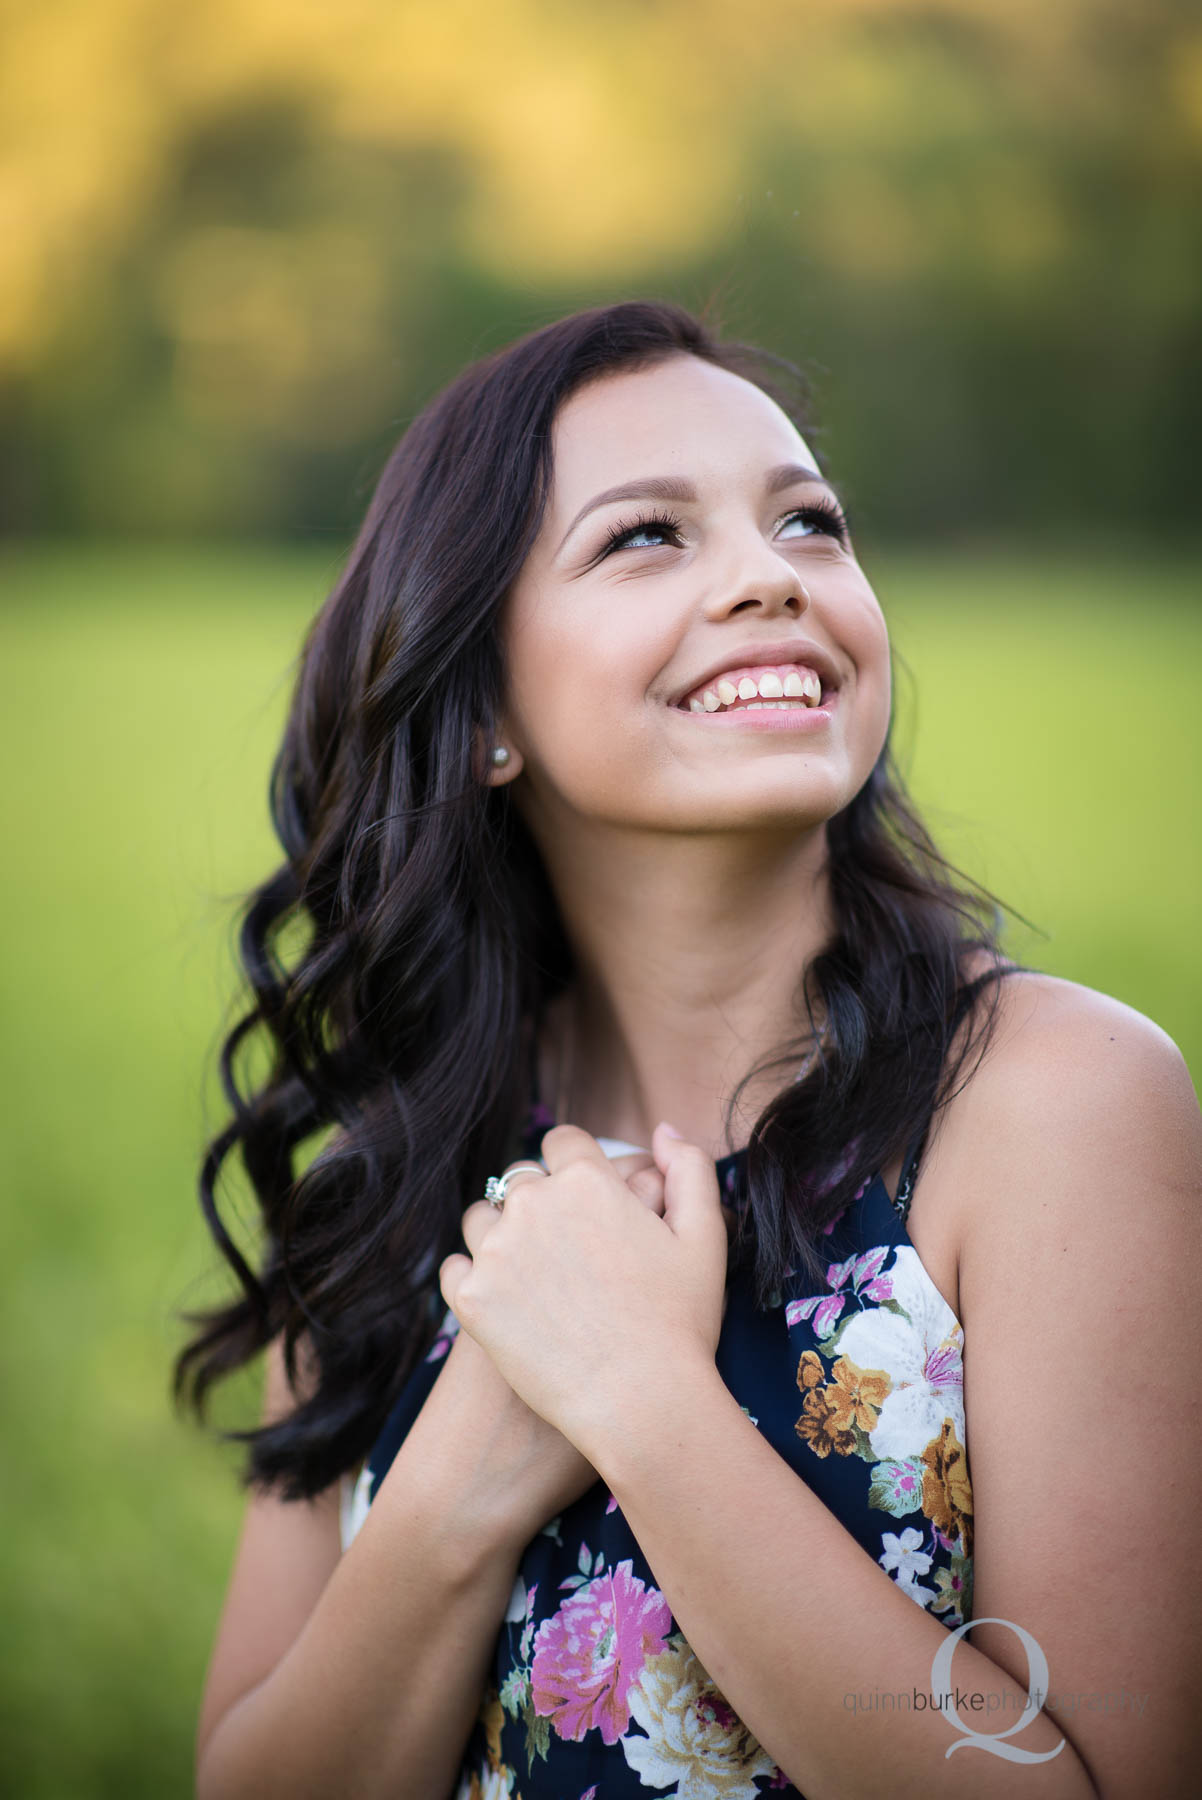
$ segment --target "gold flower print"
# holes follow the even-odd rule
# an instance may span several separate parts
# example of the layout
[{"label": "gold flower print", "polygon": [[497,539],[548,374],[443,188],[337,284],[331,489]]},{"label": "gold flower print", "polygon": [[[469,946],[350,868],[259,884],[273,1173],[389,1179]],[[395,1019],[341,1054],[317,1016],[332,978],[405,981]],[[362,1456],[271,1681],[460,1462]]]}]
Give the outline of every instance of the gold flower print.
[{"label": "gold flower print", "polygon": [[495,1686],[489,1686],[484,1695],[477,1718],[484,1728],[487,1748],[487,1763],[479,1770],[462,1770],[454,1800],[521,1800],[520,1792],[516,1790],[515,1772],[507,1767],[502,1758],[501,1732],[505,1714]]},{"label": "gold flower print", "polygon": [[924,1467],[922,1491],[922,1511],[946,1537],[962,1539],[964,1555],[972,1555],[973,1503],[965,1447],[957,1437],[953,1420],[944,1419],[939,1437],[928,1444],[920,1456]]},{"label": "gold flower print", "polygon": [[881,1405],[891,1389],[889,1379],[883,1372],[862,1370],[845,1357],[840,1357],[831,1371],[834,1380],[822,1385],[823,1367],[818,1354],[807,1350],[800,1359],[796,1380],[804,1396],[802,1417],[796,1422],[796,1432],[821,1459],[833,1453],[844,1456],[856,1453],[860,1446],[856,1433],[868,1434],[875,1426]]},{"label": "gold flower print", "polygon": [[853,1423],[866,1433],[874,1429],[883,1402],[890,1392],[891,1384],[887,1375],[880,1371],[864,1371],[844,1356],[839,1358],[832,1367],[833,1382],[826,1390],[833,1415],[841,1430],[849,1430]]}]

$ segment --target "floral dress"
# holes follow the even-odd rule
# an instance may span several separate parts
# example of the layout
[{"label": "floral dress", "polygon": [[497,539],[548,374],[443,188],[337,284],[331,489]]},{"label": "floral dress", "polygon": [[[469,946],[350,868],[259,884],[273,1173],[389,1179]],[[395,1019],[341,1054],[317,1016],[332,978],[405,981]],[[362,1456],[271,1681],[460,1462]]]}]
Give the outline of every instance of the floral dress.
[{"label": "floral dress", "polygon": [[[717,1370],[754,1425],[913,1602],[953,1629],[971,1617],[972,1511],[963,1405],[962,1328],[925,1269],[904,1227],[917,1152],[910,1150],[895,1203],[875,1174],[827,1230],[825,1280],[792,1274],[763,1310],[755,1306],[749,1275],[732,1274],[716,1357]],[[676,1800],[752,1800],[761,1793],[799,1795],[717,1688],[681,1632],[612,1494],[602,1481],[544,1527],[525,1549],[494,1652],[491,1674],[464,1755],[455,1800],[610,1800],[652,1794]],[[344,1490],[343,1544],[348,1545],[435,1380],[459,1325],[436,1291],[433,1308],[444,1313],[434,1344],[405,1386],[354,1488]],[[745,1205],[742,1150],[716,1162],[723,1197],[738,1213]],[[553,1117],[537,1104],[528,1115],[521,1154],[534,1157]]]}]

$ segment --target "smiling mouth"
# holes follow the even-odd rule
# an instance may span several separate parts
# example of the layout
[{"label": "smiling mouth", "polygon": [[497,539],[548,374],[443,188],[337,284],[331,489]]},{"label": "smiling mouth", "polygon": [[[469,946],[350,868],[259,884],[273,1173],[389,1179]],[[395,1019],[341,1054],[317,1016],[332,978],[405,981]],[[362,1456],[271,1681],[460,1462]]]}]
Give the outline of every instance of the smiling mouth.
[{"label": "smiling mouth", "polygon": [[688,704],[677,704],[676,710],[713,717],[741,711],[768,709],[802,712],[812,712],[828,705],[836,690],[828,687],[822,687],[817,697],[764,697],[759,695],[749,698],[739,697],[735,700],[715,708],[708,708],[694,700]]},{"label": "smiling mouth", "polygon": [[711,714],[755,708],[762,705],[773,705],[779,708],[821,708],[835,690],[814,665],[799,658],[795,661],[765,662],[752,666],[734,664],[703,681],[680,697],[674,704],[678,710]]},{"label": "smiling mouth", "polygon": [[716,707],[711,712],[703,707],[676,706],[673,710],[699,720],[723,720],[750,713],[799,718],[830,718],[830,710],[837,697],[837,688],[824,688],[818,700],[734,700],[730,706]]}]

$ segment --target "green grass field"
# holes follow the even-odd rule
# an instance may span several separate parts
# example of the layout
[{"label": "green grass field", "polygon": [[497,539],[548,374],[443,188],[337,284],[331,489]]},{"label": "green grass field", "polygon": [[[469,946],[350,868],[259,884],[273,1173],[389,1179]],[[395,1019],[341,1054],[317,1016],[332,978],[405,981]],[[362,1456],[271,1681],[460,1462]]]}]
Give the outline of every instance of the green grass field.
[{"label": "green grass field", "polygon": [[[300,634],[335,572],[335,551],[41,546],[0,550],[0,655],[4,669],[5,869],[2,886],[6,1222],[1,1324],[7,1477],[0,1492],[8,1581],[0,1665],[0,1790],[28,1800],[161,1800],[189,1794],[195,1712],[242,1510],[235,1455],[175,1420],[165,1399],[170,1358],[183,1337],[173,1313],[214,1297],[214,1262],[194,1191],[199,1146],[223,1118],[211,1066],[232,996],[232,899],[276,860],[266,814],[266,782]],[[898,746],[917,799],[943,851],[1047,935],[1012,927],[1007,947],[1025,961],[1115,995],[1165,1028],[1196,1072],[1202,1065],[1202,953],[1198,931],[1202,557],[1162,560],[1129,554],[878,556],[868,566],[911,681],[898,682]],[[233,1424],[258,1409],[255,1371],[230,1388],[217,1416]]]}]

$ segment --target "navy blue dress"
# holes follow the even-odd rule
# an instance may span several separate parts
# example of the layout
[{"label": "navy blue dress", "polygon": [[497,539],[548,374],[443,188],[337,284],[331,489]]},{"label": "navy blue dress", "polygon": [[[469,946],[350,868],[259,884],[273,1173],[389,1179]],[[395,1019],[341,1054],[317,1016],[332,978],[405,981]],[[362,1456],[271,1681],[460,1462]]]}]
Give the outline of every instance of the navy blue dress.
[{"label": "navy blue dress", "polygon": [[[823,1281],[793,1273],[764,1309],[756,1308],[749,1275],[732,1273],[715,1362],[723,1380],[756,1427],[851,1533],[888,1579],[952,1629],[971,1617],[972,1520],[962,1388],[963,1330],[917,1256],[904,1225],[924,1128],[909,1149],[895,1202],[878,1174],[865,1183],[827,1232]],[[686,1641],[611,1493],[602,1481],[544,1527],[527,1546],[496,1642],[492,1670],[464,1756],[456,1800],[627,1800],[649,1794],[693,1800],[752,1800],[760,1793],[798,1795],[713,1683]],[[439,1373],[458,1326],[436,1289],[431,1313],[444,1315],[434,1344],[403,1390],[344,1506],[343,1544],[349,1543]],[[723,1196],[738,1214],[745,1206],[744,1151],[716,1162]],[[526,1119],[521,1155],[535,1157],[553,1117],[536,1103]]]}]

